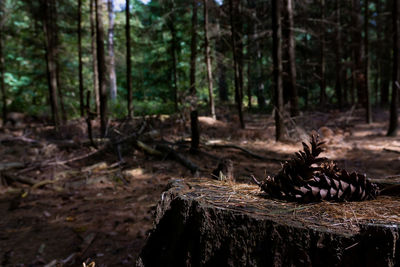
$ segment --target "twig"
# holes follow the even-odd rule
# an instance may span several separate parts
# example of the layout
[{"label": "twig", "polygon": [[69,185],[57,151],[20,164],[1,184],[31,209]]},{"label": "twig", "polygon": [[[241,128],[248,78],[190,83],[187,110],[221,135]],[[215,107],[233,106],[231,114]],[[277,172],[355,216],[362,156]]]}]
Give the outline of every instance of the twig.
[{"label": "twig", "polygon": [[261,185],[261,182],[260,182],[256,179],[254,175],[251,175],[252,180],[259,186]]}]

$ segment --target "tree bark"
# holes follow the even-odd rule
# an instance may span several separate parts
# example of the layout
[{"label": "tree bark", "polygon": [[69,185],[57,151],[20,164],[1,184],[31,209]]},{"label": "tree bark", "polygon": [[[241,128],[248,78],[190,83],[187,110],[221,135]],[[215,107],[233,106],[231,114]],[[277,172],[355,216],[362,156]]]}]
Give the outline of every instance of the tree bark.
[{"label": "tree bark", "polygon": [[5,13],[5,0],[0,0],[0,88],[2,96],[2,112],[3,124],[5,124],[7,120],[7,98],[5,84],[5,79],[4,75],[5,71],[4,48],[4,39],[5,31],[4,33]]},{"label": "tree bark", "polygon": [[392,96],[390,110],[390,114],[389,127],[387,135],[390,136],[397,136],[398,120],[398,91],[400,87],[398,82],[399,78],[399,66],[400,62],[399,61],[400,57],[399,56],[400,50],[399,27],[398,17],[399,15],[399,5],[398,1],[394,0],[393,3],[392,15],[393,33],[393,59],[392,82]]},{"label": "tree bark", "polygon": [[93,82],[93,88],[95,99],[95,105],[97,116],[99,116],[100,112],[100,99],[99,78],[98,69],[97,54],[97,50],[96,41],[97,37],[96,30],[96,23],[95,14],[96,16],[95,5],[94,0],[90,0],[90,19],[91,41],[92,60]]},{"label": "tree bark", "polygon": [[365,17],[364,22],[364,46],[365,50],[364,69],[364,79],[365,99],[366,119],[366,123],[370,124],[371,122],[372,124],[372,114],[370,97],[369,76],[369,35],[368,31],[369,27],[368,28],[369,22],[369,2],[368,0],[364,0]]},{"label": "tree bark", "polygon": [[[382,58],[383,62],[381,70],[381,106],[387,106],[389,103],[389,90],[391,77],[390,76],[391,71],[390,67],[393,62],[391,58],[391,52],[389,48],[385,49],[384,48],[380,51],[382,51],[382,55],[381,60]],[[393,39],[392,32],[392,31],[389,26],[391,24],[388,20],[382,19],[382,24],[384,28],[383,32],[384,34],[384,39],[389,41],[392,37]],[[392,5],[390,5],[391,1],[386,1],[386,4],[385,9],[388,14],[392,12],[393,12],[392,7]]]},{"label": "tree bark", "polygon": [[191,48],[190,69],[190,89],[189,91],[190,95],[195,96],[196,94],[196,69],[197,47],[197,16],[197,9],[198,1],[196,0],[192,0],[192,18],[191,39]]},{"label": "tree bark", "polygon": [[273,42],[273,66],[274,86],[274,90],[275,118],[275,123],[276,141],[282,141],[284,134],[284,127],[282,115],[283,113],[283,99],[282,76],[282,46],[281,41],[282,37],[281,22],[281,0],[272,0],[272,26],[273,34],[272,32]]},{"label": "tree bark", "polygon": [[104,44],[104,29],[102,21],[102,15],[103,9],[102,5],[101,0],[95,0],[96,24],[96,37],[97,57],[99,77],[99,81],[100,115],[100,121],[101,135],[104,136],[106,135],[107,127],[107,81],[105,53]]},{"label": "tree bark", "polygon": [[131,61],[131,50],[130,46],[131,46],[130,25],[130,0],[126,0],[126,7],[125,11],[126,19],[125,29],[126,37],[126,69],[127,67],[126,73],[127,85],[128,97],[127,101],[128,105],[128,117],[131,118],[133,117],[133,106],[132,85],[132,79],[131,68],[132,70]]},{"label": "tree bark", "polygon": [[208,89],[209,97],[209,105],[211,117],[215,119],[216,118],[213,91],[212,67],[211,62],[211,52],[209,43],[208,22],[208,8],[207,1],[209,0],[204,0],[204,24],[205,46],[205,57],[207,72]]},{"label": "tree bark", "polygon": [[81,117],[84,117],[85,104],[84,103],[84,95],[83,74],[82,53],[82,30],[81,26],[82,22],[82,0],[78,0],[78,57],[79,71],[78,69],[79,75],[79,91],[80,109],[80,113]]},{"label": "tree bark", "polygon": [[[239,75],[240,77],[239,65],[237,51],[237,39],[236,35],[237,35],[234,19],[234,17],[236,17],[234,13],[233,2],[235,0],[229,0],[230,25],[231,27],[231,43],[233,55],[234,71],[235,96],[241,128],[244,129],[245,127],[242,110],[242,100],[241,95],[240,80]],[[235,1],[235,7],[237,3]]]},{"label": "tree bark", "polygon": [[57,50],[56,43],[54,37],[53,31],[55,30],[54,27],[53,15],[51,5],[54,3],[51,1],[42,1],[42,9],[44,13],[43,28],[45,35],[45,44],[47,72],[49,91],[50,102],[52,113],[52,119],[57,132],[59,127],[60,121],[58,94],[57,69],[56,56]]},{"label": "tree bark", "polygon": [[296,116],[299,114],[298,99],[298,93],[296,85],[296,68],[295,45],[295,41],[293,31],[294,27],[293,14],[293,0],[287,0],[287,6],[286,4],[287,9],[288,23],[288,48],[289,70],[289,81],[290,103],[290,112],[291,116]]},{"label": "tree bark", "polygon": [[335,62],[336,68],[335,72],[336,76],[336,81],[335,88],[338,105],[340,109],[343,107],[342,81],[342,72],[343,72],[341,60],[342,60],[342,45],[341,24],[341,8],[340,1],[342,0],[336,0],[335,3],[336,14],[335,18],[336,26],[336,46],[335,44],[336,52],[336,64]]},{"label": "tree bark", "polygon": [[117,93],[117,80],[115,70],[115,63],[114,42],[114,23],[115,19],[114,8],[114,0],[108,0],[108,16],[109,20],[108,31],[108,50],[109,62],[108,66],[109,76],[110,96],[112,100],[116,99]]},{"label": "tree bark", "polygon": [[321,16],[320,37],[320,104],[322,108],[325,105],[327,101],[326,90],[326,86],[325,67],[326,69],[325,62],[325,0],[320,0]]}]

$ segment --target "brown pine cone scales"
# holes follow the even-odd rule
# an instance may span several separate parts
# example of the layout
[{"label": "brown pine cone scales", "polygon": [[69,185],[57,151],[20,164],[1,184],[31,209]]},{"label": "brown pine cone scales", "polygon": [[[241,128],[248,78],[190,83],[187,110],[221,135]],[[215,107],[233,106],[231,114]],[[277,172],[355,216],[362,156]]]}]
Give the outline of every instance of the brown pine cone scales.
[{"label": "brown pine cone scales", "polygon": [[323,150],[322,146],[325,142],[319,142],[317,137],[313,135],[309,146],[303,142],[303,151],[297,152],[291,160],[284,163],[279,173],[273,177],[268,177],[262,182],[257,182],[261,189],[271,196],[276,198],[305,203],[314,202],[325,200],[332,201],[359,201],[373,199],[379,194],[379,190],[376,184],[369,181],[366,176],[355,172],[349,173],[345,170],[339,169],[337,165],[325,158],[318,157]]}]

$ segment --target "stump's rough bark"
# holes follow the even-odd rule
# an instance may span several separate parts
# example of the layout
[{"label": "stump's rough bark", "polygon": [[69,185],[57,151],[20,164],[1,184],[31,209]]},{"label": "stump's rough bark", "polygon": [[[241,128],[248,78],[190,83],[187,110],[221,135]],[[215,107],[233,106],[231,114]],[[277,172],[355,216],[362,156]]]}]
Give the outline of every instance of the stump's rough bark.
[{"label": "stump's rough bark", "polygon": [[[169,189],[164,193],[156,211],[155,225],[137,261],[137,266],[396,266],[400,264],[399,228],[397,224],[376,224],[360,222],[356,227],[347,227],[343,220],[327,218],[330,223],[324,223],[311,214],[303,211],[317,204],[302,205],[269,199],[259,193],[255,186],[197,179],[192,181],[174,180],[169,185]],[[321,203],[317,205],[341,205],[335,204]]]}]

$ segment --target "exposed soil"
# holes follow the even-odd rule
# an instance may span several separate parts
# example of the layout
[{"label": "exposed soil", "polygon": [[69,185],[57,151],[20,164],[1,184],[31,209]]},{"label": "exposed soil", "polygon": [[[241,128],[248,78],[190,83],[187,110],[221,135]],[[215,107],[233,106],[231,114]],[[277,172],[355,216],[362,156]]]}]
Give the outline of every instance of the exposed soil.
[{"label": "exposed soil", "polygon": [[[120,164],[116,151],[107,150],[98,155],[60,164],[65,160],[84,155],[92,151],[83,141],[86,137],[86,124],[82,121],[74,121],[63,127],[60,135],[54,135],[52,127],[25,121],[0,129],[0,164],[14,162],[23,164],[13,169],[3,170],[0,188],[0,266],[66,266],[81,266],[83,262],[95,262],[97,266],[133,265],[152,226],[153,212],[168,181],[175,178],[189,179],[194,176],[182,164],[167,158],[151,156],[133,147],[128,147],[123,155],[124,164]],[[147,120],[147,126],[143,133],[143,142],[151,146],[156,141],[176,145],[172,147],[199,166],[201,170],[196,176],[211,178],[210,174],[217,164],[219,158],[230,158],[234,164],[234,175],[239,182],[249,182],[251,173],[260,178],[276,173],[280,167],[280,163],[302,147],[299,140],[306,139],[309,133],[316,130],[328,142],[325,156],[337,161],[342,168],[367,174],[371,179],[398,175],[400,171],[400,139],[385,137],[388,115],[380,110],[375,112],[375,123],[368,125],[364,123],[362,110],[344,112],[320,113],[309,113],[288,122],[288,142],[274,142],[274,124],[272,115],[246,114],[247,128],[240,130],[235,117],[225,115],[216,120],[205,117],[199,117],[201,132],[201,154],[189,154],[190,123],[178,117],[159,116]],[[114,122],[110,131],[114,139],[131,134],[141,128],[143,120],[137,119],[132,122]],[[238,145],[268,159],[258,159],[240,150],[230,147],[213,147],[212,144]],[[28,178],[35,183],[43,182],[32,186],[18,182],[10,183],[4,174]]]}]

